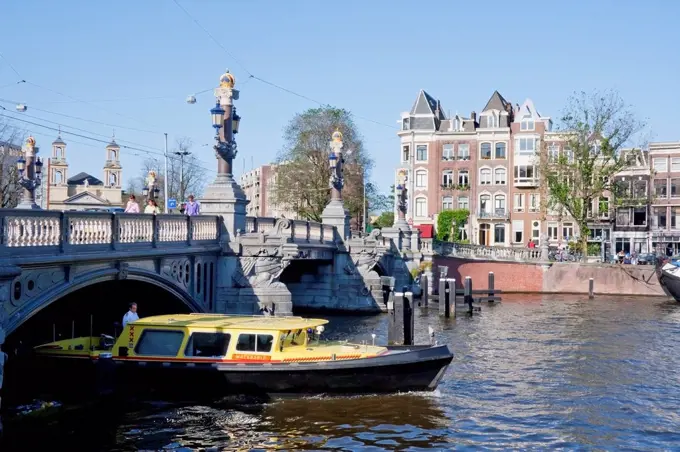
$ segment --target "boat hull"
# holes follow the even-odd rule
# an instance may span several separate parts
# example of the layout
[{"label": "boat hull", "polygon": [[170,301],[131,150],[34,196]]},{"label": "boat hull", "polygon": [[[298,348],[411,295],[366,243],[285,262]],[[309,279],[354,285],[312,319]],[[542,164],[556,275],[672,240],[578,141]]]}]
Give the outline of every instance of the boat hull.
[{"label": "boat hull", "polygon": [[[673,264],[660,264],[656,266],[656,272],[659,283],[662,288],[667,295],[674,298],[675,300],[680,302],[680,275],[675,275],[668,269],[664,267],[669,266]],[[673,268],[677,268],[674,265]]]},{"label": "boat hull", "polygon": [[152,388],[157,392],[176,392],[190,389],[195,393],[206,392],[213,395],[244,394],[336,394],[384,393],[435,390],[453,357],[447,346],[416,346],[399,353],[397,348],[391,348],[390,353],[380,357],[338,361],[260,364],[240,363],[198,364],[151,362],[147,361],[135,362],[120,360],[116,361],[116,383],[130,393],[130,388]]}]

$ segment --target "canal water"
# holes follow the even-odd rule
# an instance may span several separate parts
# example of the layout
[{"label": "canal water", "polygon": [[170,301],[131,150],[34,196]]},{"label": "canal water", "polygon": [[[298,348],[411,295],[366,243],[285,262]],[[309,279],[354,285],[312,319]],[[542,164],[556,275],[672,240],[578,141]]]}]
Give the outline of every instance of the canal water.
[{"label": "canal water", "polygon": [[[353,451],[518,449],[525,450],[679,450],[680,442],[680,303],[647,298],[623,299],[512,296],[495,305],[483,304],[481,315],[445,320],[438,317],[436,311],[417,317],[418,342],[427,343],[427,325],[434,327],[438,340],[449,344],[456,356],[437,392],[386,396],[285,398],[265,403],[237,398],[198,404],[155,401],[127,405],[125,409],[94,407],[77,409],[40,422],[6,422],[6,438],[1,450],[84,450],[97,451],[166,450],[349,450]],[[387,319],[385,315],[372,317],[331,317],[332,324],[326,329],[326,337],[371,341],[371,332],[385,340]]]}]

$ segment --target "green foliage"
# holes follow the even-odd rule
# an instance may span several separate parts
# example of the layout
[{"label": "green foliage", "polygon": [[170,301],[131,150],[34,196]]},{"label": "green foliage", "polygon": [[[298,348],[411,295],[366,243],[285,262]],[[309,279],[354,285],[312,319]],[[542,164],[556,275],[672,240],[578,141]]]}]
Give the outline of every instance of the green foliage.
[{"label": "green foliage", "polygon": [[395,187],[392,185],[388,194],[380,193],[377,188],[373,183],[367,182],[366,187],[367,209],[369,213],[373,213],[384,212],[393,210],[394,204],[394,197]]},{"label": "green foliage", "polygon": [[600,256],[601,252],[601,244],[599,243],[588,243],[587,250],[588,257],[589,256]]},{"label": "green foliage", "polygon": [[[439,213],[437,221],[437,229],[436,238],[441,241],[448,241],[459,242],[461,238],[459,228],[461,226],[467,224],[470,213],[468,209],[455,209],[453,210],[444,210]],[[455,232],[452,237],[452,231]]]},{"label": "green foliage", "polygon": [[410,272],[412,279],[416,280],[415,279],[421,274],[421,269],[419,268],[412,268]]},{"label": "green foliage", "polygon": [[373,224],[376,227],[381,229],[386,228],[392,227],[394,223],[394,213],[385,211],[381,214]]},{"label": "green foliage", "polygon": [[[588,225],[591,208],[602,196],[617,191],[614,182],[616,174],[627,167],[629,163],[621,154],[622,147],[628,144],[643,127],[632,112],[614,92],[607,92],[602,94],[596,93],[589,95],[582,93],[576,95],[571,98],[562,119],[561,134],[553,140],[546,138],[537,156],[539,170],[547,195],[547,207],[569,216],[579,225],[581,242],[579,249],[586,249],[589,232]],[[552,145],[558,145],[559,152],[553,152]]]},{"label": "green foliage", "polygon": [[284,150],[279,154],[275,189],[273,193],[273,202],[285,209],[289,209],[297,213],[300,217],[315,221],[320,221],[322,212],[330,199],[330,190],[329,186],[330,170],[328,161],[329,145],[333,131],[339,130],[343,135],[344,183],[343,194],[344,204],[354,218],[362,218],[364,206],[364,181],[368,178],[373,162],[364,149],[362,138],[353,120],[351,113],[346,110],[327,106],[308,110],[295,116],[284,130]]}]

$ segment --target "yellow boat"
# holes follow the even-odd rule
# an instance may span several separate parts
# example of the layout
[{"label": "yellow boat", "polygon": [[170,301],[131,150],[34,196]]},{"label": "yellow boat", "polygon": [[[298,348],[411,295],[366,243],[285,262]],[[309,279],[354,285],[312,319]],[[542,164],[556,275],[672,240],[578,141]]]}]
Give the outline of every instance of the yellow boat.
[{"label": "yellow boat", "polygon": [[407,391],[430,391],[436,388],[454,356],[446,345],[382,346],[321,341],[320,337],[328,320],[296,317],[240,316],[205,314],[180,314],[142,318],[126,325],[117,340],[110,336],[85,337],[56,341],[35,347],[34,352],[38,356],[60,364],[53,368],[68,369],[67,363],[77,361],[91,363],[102,369],[112,369],[115,384],[142,388],[169,385],[177,391],[184,391],[188,388],[204,389],[212,393],[377,393]]}]

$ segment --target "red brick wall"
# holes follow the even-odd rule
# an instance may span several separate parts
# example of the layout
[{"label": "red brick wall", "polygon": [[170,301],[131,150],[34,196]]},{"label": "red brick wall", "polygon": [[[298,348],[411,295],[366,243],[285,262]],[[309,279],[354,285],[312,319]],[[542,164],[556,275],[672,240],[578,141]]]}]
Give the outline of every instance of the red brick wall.
[{"label": "red brick wall", "polygon": [[471,260],[448,257],[435,256],[432,271],[436,274],[440,265],[449,267],[448,278],[455,278],[457,287],[462,288],[465,277],[471,276],[473,284],[473,289],[482,289],[488,287],[488,272],[494,272],[495,288],[507,292],[543,292],[543,283],[544,271],[541,265],[521,263],[475,260]]}]

